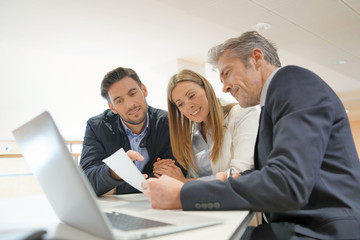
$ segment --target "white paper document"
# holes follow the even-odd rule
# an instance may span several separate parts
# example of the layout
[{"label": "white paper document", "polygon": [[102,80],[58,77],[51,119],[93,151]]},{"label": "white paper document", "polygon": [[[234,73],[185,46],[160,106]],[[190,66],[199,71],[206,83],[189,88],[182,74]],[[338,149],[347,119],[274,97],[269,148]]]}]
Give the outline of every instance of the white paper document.
[{"label": "white paper document", "polygon": [[116,174],[129,184],[140,191],[143,192],[142,187],[141,189],[141,184],[145,179],[141,172],[139,171],[133,162],[127,155],[123,149],[124,148],[121,148],[113,154],[107,158],[103,160]]}]

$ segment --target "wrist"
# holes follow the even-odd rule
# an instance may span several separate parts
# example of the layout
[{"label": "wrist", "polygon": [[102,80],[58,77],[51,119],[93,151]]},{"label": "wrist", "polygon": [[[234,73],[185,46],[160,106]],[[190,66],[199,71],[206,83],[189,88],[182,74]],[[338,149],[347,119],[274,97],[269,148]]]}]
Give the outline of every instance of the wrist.
[{"label": "wrist", "polygon": [[121,178],[111,169],[109,169],[110,176],[114,179],[117,180],[121,180]]}]

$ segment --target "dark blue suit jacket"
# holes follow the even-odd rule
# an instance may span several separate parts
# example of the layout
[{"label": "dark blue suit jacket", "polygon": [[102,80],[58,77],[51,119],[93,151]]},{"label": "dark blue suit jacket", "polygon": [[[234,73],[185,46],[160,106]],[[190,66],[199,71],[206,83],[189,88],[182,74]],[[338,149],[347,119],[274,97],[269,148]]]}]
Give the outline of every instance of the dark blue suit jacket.
[{"label": "dark blue suit jacket", "polygon": [[260,120],[259,133],[256,151],[258,156],[255,160],[256,170],[250,174],[236,179],[230,179],[226,182],[217,181],[202,183],[196,181],[186,183],[181,192],[181,200],[183,209],[188,210],[203,209],[207,206],[219,206],[218,210],[231,209],[245,209],[266,212],[270,223],[287,223],[296,236],[306,236],[322,239],[360,239],[360,163],[353,140],[347,116],[342,104],[337,96],[326,83],[313,73],[305,69],[294,66],[286,66],[277,72],[269,86],[265,104]]}]

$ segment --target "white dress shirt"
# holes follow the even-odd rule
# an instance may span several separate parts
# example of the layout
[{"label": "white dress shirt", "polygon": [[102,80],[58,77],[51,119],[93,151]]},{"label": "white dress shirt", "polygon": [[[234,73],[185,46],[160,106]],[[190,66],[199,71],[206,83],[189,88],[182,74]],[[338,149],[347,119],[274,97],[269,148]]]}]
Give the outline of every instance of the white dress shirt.
[{"label": "white dress shirt", "polygon": [[[196,129],[193,140],[193,148],[195,156],[195,165],[197,169],[197,175],[194,170],[189,169],[189,177],[194,178],[200,178],[200,180],[205,180],[214,179],[216,173],[226,171],[230,168],[235,172],[242,172],[253,168],[254,164],[253,157],[258,125],[258,122],[260,110],[259,106],[246,108],[241,108],[238,104],[231,109],[231,110],[228,116],[224,120],[224,137],[222,147],[220,151],[219,157],[216,163],[210,162],[211,142],[211,131],[208,131],[207,136],[207,141],[205,141],[200,132],[198,126]],[[225,106],[225,105],[229,104],[220,98],[221,105]]]}]

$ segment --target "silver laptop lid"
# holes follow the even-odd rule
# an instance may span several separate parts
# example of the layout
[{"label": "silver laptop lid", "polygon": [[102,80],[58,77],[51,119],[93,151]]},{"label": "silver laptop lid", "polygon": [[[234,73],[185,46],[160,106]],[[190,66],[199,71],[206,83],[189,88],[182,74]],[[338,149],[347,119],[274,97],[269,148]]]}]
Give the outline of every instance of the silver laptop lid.
[{"label": "silver laptop lid", "polygon": [[96,196],[87,179],[77,165],[67,147],[52,118],[48,112],[44,112],[12,132],[24,157],[38,181],[59,219],[68,224],[80,229],[91,233],[102,238],[110,239],[114,238],[110,225],[104,214],[100,209],[96,201]]}]

